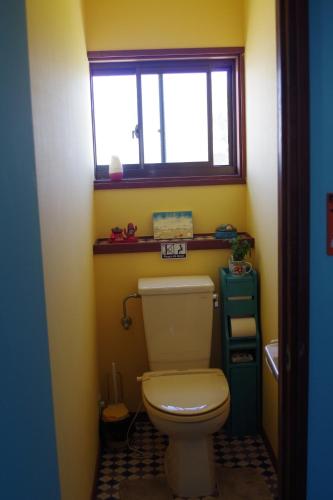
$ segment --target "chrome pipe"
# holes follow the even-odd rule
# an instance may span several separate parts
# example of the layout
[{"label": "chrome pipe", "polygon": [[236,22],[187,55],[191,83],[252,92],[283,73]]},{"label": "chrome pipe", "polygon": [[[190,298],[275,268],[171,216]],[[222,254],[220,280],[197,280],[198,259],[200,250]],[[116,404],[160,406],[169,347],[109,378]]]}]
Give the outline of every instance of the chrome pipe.
[{"label": "chrome pipe", "polygon": [[124,329],[128,330],[132,324],[132,320],[130,316],[128,316],[127,311],[127,302],[129,299],[136,298],[134,299],[142,297],[137,293],[132,293],[125,297],[123,301],[123,316],[121,319],[121,323]]}]

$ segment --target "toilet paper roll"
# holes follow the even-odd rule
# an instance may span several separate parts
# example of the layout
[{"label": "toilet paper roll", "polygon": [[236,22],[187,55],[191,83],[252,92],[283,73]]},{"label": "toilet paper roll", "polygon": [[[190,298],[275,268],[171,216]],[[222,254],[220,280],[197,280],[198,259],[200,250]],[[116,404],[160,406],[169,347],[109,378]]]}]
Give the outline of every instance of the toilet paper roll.
[{"label": "toilet paper roll", "polygon": [[231,318],[230,321],[231,337],[251,337],[256,335],[256,322],[254,317],[244,317],[242,318]]}]

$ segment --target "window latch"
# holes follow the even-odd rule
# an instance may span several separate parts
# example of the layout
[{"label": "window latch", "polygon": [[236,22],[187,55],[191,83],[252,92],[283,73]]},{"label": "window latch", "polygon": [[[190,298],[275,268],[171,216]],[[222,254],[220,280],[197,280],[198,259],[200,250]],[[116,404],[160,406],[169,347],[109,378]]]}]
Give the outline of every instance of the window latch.
[{"label": "window latch", "polygon": [[137,124],[134,129],[133,131],[132,129],[132,136],[133,140],[135,138],[139,139],[140,134],[140,130],[138,124]]}]

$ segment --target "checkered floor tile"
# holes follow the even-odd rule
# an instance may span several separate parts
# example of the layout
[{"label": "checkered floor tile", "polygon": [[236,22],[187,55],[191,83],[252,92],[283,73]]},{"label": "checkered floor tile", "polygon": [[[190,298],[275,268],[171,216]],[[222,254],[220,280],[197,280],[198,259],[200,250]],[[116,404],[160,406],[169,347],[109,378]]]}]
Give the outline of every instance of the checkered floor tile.
[{"label": "checkered floor tile", "polygon": [[[167,437],[160,434],[145,417],[137,421],[130,441],[131,449],[121,443],[111,449],[104,449],[101,453],[96,496],[96,500],[112,500],[119,499],[119,485],[122,480],[127,478],[131,479],[148,478],[164,475],[163,463],[165,450],[168,443]],[[260,436],[248,436],[240,438],[230,437],[222,430],[214,436],[215,462],[224,466],[235,467],[255,467],[265,479],[272,495],[272,500],[277,498],[277,481],[276,474],[262,439]],[[140,450],[141,455],[135,450]]]}]

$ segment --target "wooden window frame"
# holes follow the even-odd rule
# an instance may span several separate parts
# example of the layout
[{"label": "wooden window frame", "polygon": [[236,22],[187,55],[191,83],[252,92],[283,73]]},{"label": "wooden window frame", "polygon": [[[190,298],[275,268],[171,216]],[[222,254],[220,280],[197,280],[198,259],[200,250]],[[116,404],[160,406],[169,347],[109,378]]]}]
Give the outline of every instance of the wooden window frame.
[{"label": "wooden window frame", "polygon": [[[90,64],[94,154],[95,168],[95,189],[108,189],[194,185],[237,184],[246,183],[245,121],[244,62],[244,47],[228,47],[228,48],[174,49],[131,51],[114,51],[88,52],[88,59]],[[184,71],[184,61],[188,69],[192,64],[194,69],[198,70],[202,64],[208,65],[212,68],[226,68],[229,75],[228,82],[230,86],[229,99],[230,146],[229,155],[232,163],[227,166],[213,166],[212,157],[212,149],[209,145],[209,162],[168,163],[135,165],[124,165],[124,180],[113,182],[106,178],[99,178],[96,160],[96,152],[92,87],[92,79],[94,75],[115,74],[116,70],[135,73],[138,65],[143,72],[156,67],[161,63],[160,69],[164,71],[169,66],[171,71]],[[207,104],[211,105],[210,85],[208,85],[207,96]],[[212,133],[212,124],[208,122],[208,138]]]}]

